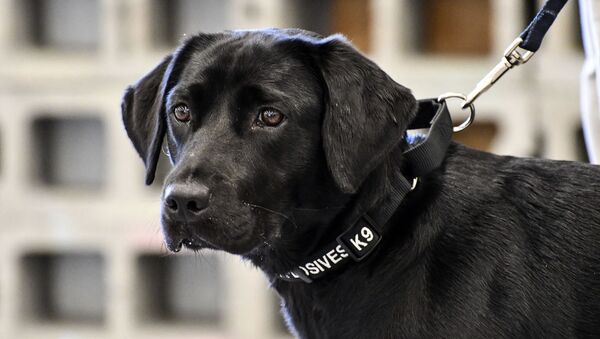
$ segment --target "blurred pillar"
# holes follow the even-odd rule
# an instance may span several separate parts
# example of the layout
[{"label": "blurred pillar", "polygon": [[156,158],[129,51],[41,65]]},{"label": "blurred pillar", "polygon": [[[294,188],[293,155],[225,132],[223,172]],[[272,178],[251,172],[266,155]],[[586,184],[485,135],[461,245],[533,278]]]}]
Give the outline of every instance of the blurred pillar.
[{"label": "blurred pillar", "polygon": [[386,0],[373,0],[371,3],[372,22],[377,24],[372,25],[371,31],[372,49],[372,53],[376,58],[381,59],[391,60],[406,53],[401,53],[403,47],[409,44],[403,42],[407,34],[402,34],[401,20],[398,16],[402,16],[406,1]]},{"label": "blurred pillar", "polygon": [[525,21],[523,18],[523,7],[524,5],[522,0],[492,0],[492,18],[493,22],[492,27],[492,54],[496,59],[496,56],[501,56],[510,43],[514,40],[525,26]]},{"label": "blurred pillar", "polygon": [[[573,37],[577,35],[577,25],[575,12],[577,9],[575,1],[568,1],[562,10],[547,34],[544,38],[543,45],[544,53],[545,55],[560,58],[561,54],[572,53],[578,48],[577,46],[578,42]],[[545,1],[539,1],[539,7],[540,9]]]},{"label": "blurred pillar", "polygon": [[581,102],[582,124],[584,132],[588,154],[591,162],[597,164],[600,162],[600,131],[599,86],[600,79],[598,75],[600,68],[599,34],[598,29],[600,25],[600,2],[592,0],[579,0],[582,30],[582,34],[586,59],[581,75]]},{"label": "blurred pillar", "polygon": [[[273,292],[269,290],[268,283],[262,274],[252,267],[242,262],[237,257],[229,256],[224,260],[226,270],[225,274],[226,280],[224,287],[228,294],[226,299],[227,301],[225,317],[226,327],[229,331],[230,338],[258,339],[269,338],[269,333],[273,333],[273,323],[275,308],[270,302],[274,299],[268,297]],[[244,285],[244,289],[239,287]]]},{"label": "blurred pillar", "polygon": [[105,0],[99,3],[99,13],[101,14],[99,22],[100,30],[104,32],[100,38],[100,47],[102,55],[109,64],[118,58],[119,40],[119,30],[120,26],[119,17],[120,8],[121,3],[116,0]]},{"label": "blurred pillar", "polygon": [[[533,58],[531,64],[525,67],[537,67],[536,85],[543,94],[543,100],[537,101],[540,131],[543,138],[542,156],[550,159],[577,160],[577,141],[576,137],[580,122],[576,103],[563,100],[567,97],[576,97],[580,95],[580,91],[577,86],[578,82],[574,72],[580,71],[581,53],[577,28],[576,1],[568,1],[545,36],[541,48]],[[538,0],[537,12],[545,2]]]},{"label": "blurred pillar", "polygon": [[126,29],[131,33],[131,38],[128,42],[132,54],[139,59],[143,59],[151,48],[151,29],[147,28],[151,20],[151,2],[147,0],[131,0],[126,3],[128,7],[129,15],[129,19],[127,23],[128,27]]},{"label": "blurred pillar", "polygon": [[236,29],[252,29],[268,27],[284,27],[285,19],[286,8],[289,4],[289,1],[269,0],[232,0],[232,20],[235,24],[233,28]]},{"label": "blurred pillar", "polygon": [[11,13],[15,12],[10,10],[11,4],[9,0],[0,0],[0,56],[2,56],[10,50],[9,42],[11,41],[11,36],[10,25],[12,21],[11,18]]}]

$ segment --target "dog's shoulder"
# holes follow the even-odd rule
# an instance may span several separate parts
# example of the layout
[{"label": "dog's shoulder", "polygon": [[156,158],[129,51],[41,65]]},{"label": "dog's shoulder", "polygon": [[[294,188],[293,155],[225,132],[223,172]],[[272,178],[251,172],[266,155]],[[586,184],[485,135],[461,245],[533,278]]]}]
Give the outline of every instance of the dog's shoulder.
[{"label": "dog's shoulder", "polygon": [[571,161],[565,161],[501,156],[475,150],[454,143],[449,150],[441,181],[443,186],[437,206],[446,206],[457,225],[456,232],[464,232],[466,228],[477,234],[485,232],[490,240],[510,239],[514,245],[518,241],[528,247],[533,243],[551,250],[555,253],[565,252],[563,257],[574,258],[574,254],[569,252],[573,248],[588,254],[600,255],[597,245],[600,241],[600,212],[597,207],[600,196],[600,166]]},{"label": "dog's shoulder", "polygon": [[448,184],[464,184],[466,180],[471,188],[480,188],[493,190],[506,189],[517,191],[526,189],[532,192],[552,191],[556,194],[600,194],[600,166],[580,162],[506,156],[498,155],[473,149],[459,144],[454,143],[450,146],[445,164],[444,173]]}]

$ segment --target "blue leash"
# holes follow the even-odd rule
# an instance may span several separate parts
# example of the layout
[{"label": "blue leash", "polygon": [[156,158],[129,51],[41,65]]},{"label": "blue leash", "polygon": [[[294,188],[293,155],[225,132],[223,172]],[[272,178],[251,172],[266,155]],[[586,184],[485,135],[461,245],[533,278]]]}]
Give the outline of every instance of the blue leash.
[{"label": "blue leash", "polygon": [[482,80],[478,82],[474,89],[467,95],[460,93],[446,93],[438,97],[438,101],[444,101],[450,98],[457,98],[463,101],[462,108],[470,108],[470,115],[468,119],[460,125],[454,128],[455,133],[468,127],[473,122],[475,115],[475,109],[473,103],[477,98],[491,87],[507,72],[515,66],[522,65],[528,61],[540,47],[543,39],[567,1],[568,0],[547,0],[546,2],[527,27],[508,47],[500,61]]},{"label": "blue leash", "polygon": [[532,52],[536,52],[539,48],[545,35],[564,6],[568,0],[548,0],[523,32],[521,33],[520,38],[523,40],[519,47]]}]

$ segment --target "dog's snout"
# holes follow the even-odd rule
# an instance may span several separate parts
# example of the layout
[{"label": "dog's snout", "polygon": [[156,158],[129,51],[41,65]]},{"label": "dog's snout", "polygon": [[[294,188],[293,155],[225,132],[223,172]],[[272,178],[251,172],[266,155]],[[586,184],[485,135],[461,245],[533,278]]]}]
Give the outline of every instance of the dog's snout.
[{"label": "dog's snout", "polygon": [[210,194],[208,187],[202,184],[191,184],[171,184],[167,186],[165,190],[164,201],[165,209],[175,220],[188,221],[194,221],[201,211],[208,207]]}]

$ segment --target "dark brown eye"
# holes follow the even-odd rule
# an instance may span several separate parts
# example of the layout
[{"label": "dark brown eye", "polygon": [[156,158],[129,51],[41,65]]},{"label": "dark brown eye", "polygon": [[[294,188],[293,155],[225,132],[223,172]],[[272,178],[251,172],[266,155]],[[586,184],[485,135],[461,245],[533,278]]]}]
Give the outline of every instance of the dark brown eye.
[{"label": "dark brown eye", "polygon": [[173,113],[176,119],[181,122],[187,122],[191,120],[191,114],[189,109],[187,105],[186,105],[180,104],[182,105],[178,105],[173,109]]},{"label": "dark brown eye", "polygon": [[270,109],[265,109],[260,112],[259,117],[259,121],[266,126],[273,127],[277,126],[282,123],[285,117],[283,114],[273,109],[269,108]]}]

